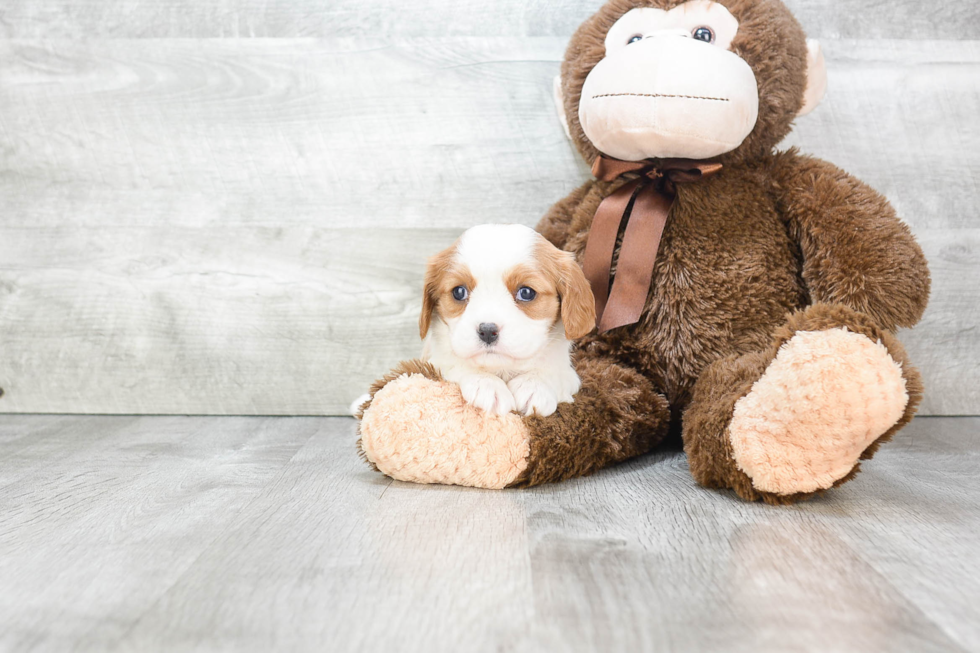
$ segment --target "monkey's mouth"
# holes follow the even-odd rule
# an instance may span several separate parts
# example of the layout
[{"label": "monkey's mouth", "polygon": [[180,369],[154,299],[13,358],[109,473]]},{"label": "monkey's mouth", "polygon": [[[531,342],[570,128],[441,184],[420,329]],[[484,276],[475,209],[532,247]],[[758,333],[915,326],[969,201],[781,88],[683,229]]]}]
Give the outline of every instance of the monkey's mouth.
[{"label": "monkey's mouth", "polygon": [[623,93],[611,93],[592,96],[593,100],[597,99],[617,97],[636,97],[659,98],[667,98],[684,99],[699,100],[719,102],[730,102],[731,100],[727,98],[670,94],[663,94]]}]

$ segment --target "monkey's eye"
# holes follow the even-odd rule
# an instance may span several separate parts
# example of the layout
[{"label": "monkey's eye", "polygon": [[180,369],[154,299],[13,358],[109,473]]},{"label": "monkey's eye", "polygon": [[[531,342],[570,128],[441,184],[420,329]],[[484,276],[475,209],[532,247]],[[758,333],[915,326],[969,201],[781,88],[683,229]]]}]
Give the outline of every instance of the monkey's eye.
[{"label": "monkey's eye", "polygon": [[643,40],[644,39],[643,35],[639,34],[633,36],[628,40],[627,45],[629,45]]},{"label": "monkey's eye", "polygon": [[453,298],[457,301],[462,302],[468,298],[469,294],[468,289],[464,286],[456,286],[452,291]]},{"label": "monkey's eye", "polygon": [[537,295],[536,291],[529,287],[521,287],[518,291],[516,296],[518,300],[522,302],[530,302],[534,300]]},{"label": "monkey's eye", "polygon": [[702,26],[695,29],[692,33],[693,38],[707,43],[711,43],[715,40],[715,36],[713,32],[709,27]]}]

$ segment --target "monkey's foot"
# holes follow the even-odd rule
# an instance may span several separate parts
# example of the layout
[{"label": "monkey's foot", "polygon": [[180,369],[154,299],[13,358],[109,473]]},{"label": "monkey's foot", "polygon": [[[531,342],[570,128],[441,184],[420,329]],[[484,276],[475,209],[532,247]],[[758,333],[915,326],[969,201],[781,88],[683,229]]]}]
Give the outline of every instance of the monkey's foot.
[{"label": "monkey's foot", "polygon": [[447,484],[501,490],[515,482],[527,468],[530,451],[528,431],[520,416],[513,413],[502,416],[476,408],[465,401],[458,385],[443,380],[436,370],[429,365],[417,361],[404,364],[372,389],[372,399],[362,410],[360,429],[360,448],[365,458],[383,473],[397,480],[425,484]]},{"label": "monkey's foot", "polygon": [[820,331],[798,331],[783,345],[749,393],[737,401],[729,428],[730,443],[736,466],[749,477],[756,491],[786,496],[828,489],[853,471],[862,455],[874,442],[902,420],[910,400],[902,366],[893,359],[886,346],[844,327]]}]

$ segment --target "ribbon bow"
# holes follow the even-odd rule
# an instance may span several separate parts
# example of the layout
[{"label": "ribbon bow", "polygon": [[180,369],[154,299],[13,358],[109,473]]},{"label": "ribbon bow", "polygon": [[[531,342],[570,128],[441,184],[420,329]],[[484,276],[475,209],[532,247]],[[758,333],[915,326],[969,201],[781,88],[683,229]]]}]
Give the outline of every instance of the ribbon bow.
[{"label": "ribbon bow", "polygon": [[[676,197],[676,184],[695,182],[718,173],[722,168],[722,164],[680,159],[663,160],[658,163],[649,161],[629,162],[613,159],[600,155],[594,162],[592,173],[601,181],[611,182],[626,174],[640,172],[639,178],[626,184],[601,202],[594,217],[585,253],[583,268],[595,296],[599,334],[638,322],[649,293],[657,253],[670,210]],[[617,238],[624,221],[626,225],[615,275],[610,291],[611,271]]]}]

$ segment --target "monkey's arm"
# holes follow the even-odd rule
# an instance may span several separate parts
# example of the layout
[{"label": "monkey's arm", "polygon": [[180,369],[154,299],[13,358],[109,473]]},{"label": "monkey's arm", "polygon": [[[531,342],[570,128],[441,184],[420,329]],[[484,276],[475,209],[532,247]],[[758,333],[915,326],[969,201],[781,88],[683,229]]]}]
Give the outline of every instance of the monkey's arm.
[{"label": "monkey's arm", "polygon": [[798,243],[802,254],[803,276],[813,302],[839,303],[869,315],[884,328],[911,327],[919,321],[926,307],[930,291],[930,276],[925,256],[906,225],[899,219],[886,199],[868,186],[829,163],[791,151],[777,154],[771,173],[776,201],[792,238]]},{"label": "monkey's arm", "polygon": [[570,223],[576,210],[596,182],[590,181],[584,184],[567,197],[552,206],[538,224],[536,230],[559,249],[563,248],[569,236]]}]

